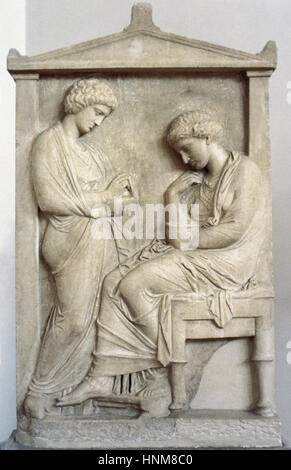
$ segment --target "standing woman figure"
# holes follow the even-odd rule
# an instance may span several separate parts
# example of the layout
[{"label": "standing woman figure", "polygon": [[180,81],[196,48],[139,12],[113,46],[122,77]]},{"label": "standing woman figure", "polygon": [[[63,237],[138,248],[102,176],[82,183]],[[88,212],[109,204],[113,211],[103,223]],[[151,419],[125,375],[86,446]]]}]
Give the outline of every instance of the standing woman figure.
[{"label": "standing woman figure", "polygon": [[117,265],[117,254],[114,239],[95,238],[93,234],[94,214],[96,206],[112,207],[114,198],[123,195],[129,184],[129,177],[125,175],[114,176],[112,167],[108,159],[101,151],[97,151],[79,138],[101,124],[104,119],[116,108],[117,101],[110,87],[96,79],[91,78],[77,81],[69,89],[64,102],[66,115],[63,121],[46,130],[37,137],[32,150],[32,177],[38,206],[48,220],[41,248],[43,257],[54,279],[55,301],[42,338],[36,367],[24,403],[25,415],[41,419],[50,408],[54,398],[59,397],[82,381],[90,366],[95,334],[95,322],[98,309],[99,295],[104,275]]}]

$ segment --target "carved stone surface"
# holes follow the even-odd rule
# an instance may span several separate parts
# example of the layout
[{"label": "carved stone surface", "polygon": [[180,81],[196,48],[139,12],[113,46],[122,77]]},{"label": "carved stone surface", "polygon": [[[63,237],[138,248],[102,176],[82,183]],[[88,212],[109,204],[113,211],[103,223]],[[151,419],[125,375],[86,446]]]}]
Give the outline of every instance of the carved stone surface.
[{"label": "carved stone surface", "polygon": [[47,419],[41,421],[37,420],[32,420],[29,430],[25,433],[20,429],[15,438],[24,445],[28,446],[45,448],[49,447],[56,448],[104,448],[108,449],[121,448],[165,448],[169,447],[180,448],[215,447],[278,447],[282,445],[280,433],[280,422],[278,418],[261,418],[251,413],[243,412],[229,412],[217,413],[192,411],[185,413],[175,413],[176,416],[165,418],[144,419],[140,418],[134,420],[122,419],[106,420],[98,418],[83,419],[78,421],[68,417],[57,420]]},{"label": "carved stone surface", "polygon": [[[17,279],[17,374],[18,442],[37,447],[142,447],[281,446],[280,422],[276,415],[274,394],[273,286],[272,275],[270,163],[268,99],[268,80],[276,66],[276,44],[269,41],[260,54],[250,54],[162,32],[152,21],[150,4],[138,4],[133,7],[131,24],[121,33],[34,57],[22,57],[12,49],[8,58],[8,67],[17,84],[17,226],[16,237]],[[211,384],[233,367],[232,359],[221,355],[227,364],[224,368],[219,366],[220,350],[224,344],[239,357],[247,355],[244,385],[233,373],[232,393],[239,399],[232,400],[227,389],[210,390]],[[206,411],[198,409],[212,397],[219,410]],[[204,377],[201,387],[208,389],[205,400],[195,396]]]}]

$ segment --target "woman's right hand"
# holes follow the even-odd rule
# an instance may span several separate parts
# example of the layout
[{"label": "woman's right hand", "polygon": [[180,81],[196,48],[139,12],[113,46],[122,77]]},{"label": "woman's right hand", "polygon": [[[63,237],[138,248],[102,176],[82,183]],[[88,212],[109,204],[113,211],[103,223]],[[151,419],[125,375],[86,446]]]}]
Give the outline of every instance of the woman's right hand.
[{"label": "woman's right hand", "polygon": [[108,186],[106,191],[110,194],[112,198],[119,196],[123,196],[125,192],[126,191],[127,191],[127,195],[131,193],[131,188],[130,177],[126,174],[120,174],[114,178]]},{"label": "woman's right hand", "polygon": [[166,192],[166,194],[173,196],[178,196],[178,194],[183,192],[184,191],[189,187],[194,184],[201,183],[202,179],[202,175],[198,173],[193,171],[187,171],[182,174],[173,182],[171,184],[168,188]]}]

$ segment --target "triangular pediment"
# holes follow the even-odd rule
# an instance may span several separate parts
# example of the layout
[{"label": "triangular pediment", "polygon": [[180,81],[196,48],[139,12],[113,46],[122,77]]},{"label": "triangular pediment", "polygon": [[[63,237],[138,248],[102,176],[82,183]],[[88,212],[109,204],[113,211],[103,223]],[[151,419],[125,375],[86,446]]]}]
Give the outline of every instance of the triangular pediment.
[{"label": "triangular pediment", "polygon": [[11,51],[8,58],[8,68],[10,72],[23,72],[76,71],[87,71],[115,69],[123,70],[130,69],[140,70],[145,69],[187,69],[214,70],[218,69],[233,70],[272,69],[276,68],[276,45],[270,41],[261,54],[251,54],[168,33],[162,32],[152,23],[151,12],[148,4],[136,4],[133,9],[131,25],[122,32],[69,47],[31,57],[21,56],[15,51]]}]

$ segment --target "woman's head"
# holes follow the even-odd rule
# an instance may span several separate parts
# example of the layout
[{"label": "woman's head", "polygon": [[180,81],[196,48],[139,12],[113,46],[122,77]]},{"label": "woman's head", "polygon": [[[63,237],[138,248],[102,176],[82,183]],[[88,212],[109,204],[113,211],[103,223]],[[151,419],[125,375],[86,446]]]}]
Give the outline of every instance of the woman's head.
[{"label": "woman's head", "polygon": [[103,121],[117,106],[117,100],[110,87],[103,82],[93,78],[88,79],[82,79],[74,83],[69,89],[65,97],[64,104],[67,118],[71,116],[78,130],[80,135],[86,134],[96,126],[99,126]]},{"label": "woman's head", "polygon": [[222,135],[222,126],[211,117],[208,113],[199,111],[190,111],[182,114],[172,121],[168,131],[167,140],[170,145],[180,154],[184,163],[189,165],[193,170],[200,170],[206,167],[209,161],[213,148],[213,143],[217,144],[220,142]]},{"label": "woman's head", "polygon": [[205,139],[212,142],[214,141],[220,144],[223,132],[223,128],[211,115],[206,112],[200,111],[190,111],[182,114],[175,118],[170,125],[167,136],[168,143],[173,147],[179,140],[192,137]]},{"label": "woman's head", "polygon": [[69,89],[65,97],[64,102],[65,110],[66,114],[76,114],[80,111],[89,106],[102,105],[108,107],[111,111],[115,109],[117,105],[117,100],[109,86],[103,82],[93,78],[82,79],[75,82]]}]

